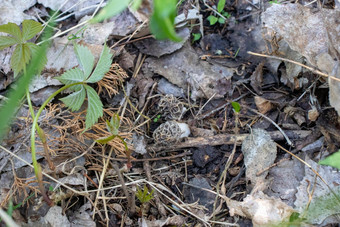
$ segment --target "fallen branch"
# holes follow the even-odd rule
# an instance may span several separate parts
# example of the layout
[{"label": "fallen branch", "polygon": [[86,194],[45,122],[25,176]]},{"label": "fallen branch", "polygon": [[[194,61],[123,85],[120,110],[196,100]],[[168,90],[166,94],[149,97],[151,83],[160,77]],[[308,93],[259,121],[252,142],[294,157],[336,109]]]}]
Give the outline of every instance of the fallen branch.
[{"label": "fallen branch", "polygon": [[[193,147],[197,147],[205,145],[215,146],[219,145],[228,144],[234,144],[236,141],[236,144],[241,144],[242,142],[249,134],[220,134],[215,136],[205,137],[187,138],[186,141],[175,144],[171,146],[165,146],[153,145],[148,147],[148,151],[149,150],[156,152],[166,150],[176,150]],[[295,140],[303,139],[309,136],[313,132],[306,130],[287,130],[285,132],[288,137]],[[271,131],[273,132],[268,132],[274,141],[281,141],[286,139],[280,131]]]}]

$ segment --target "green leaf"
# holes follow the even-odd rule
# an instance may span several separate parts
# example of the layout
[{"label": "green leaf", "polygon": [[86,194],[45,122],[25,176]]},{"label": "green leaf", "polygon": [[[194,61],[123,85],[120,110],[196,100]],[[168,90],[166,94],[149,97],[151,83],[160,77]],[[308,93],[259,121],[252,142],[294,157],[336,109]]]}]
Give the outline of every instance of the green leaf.
[{"label": "green leaf", "polygon": [[118,14],[127,8],[130,1],[131,0],[112,0],[108,2],[108,3],[91,21],[91,23],[97,23],[109,18]]},{"label": "green leaf", "polygon": [[86,128],[85,130],[89,129],[92,126],[97,122],[99,118],[103,116],[103,105],[98,95],[95,90],[91,87],[87,85],[84,85],[86,89],[87,93],[88,101],[88,106],[87,111],[85,125],[86,123]]},{"label": "green leaf", "polygon": [[336,168],[339,169],[340,169],[340,150],[330,155],[324,159],[318,162],[320,163],[317,164],[331,166]]},{"label": "green leaf", "polygon": [[231,16],[231,14],[227,12],[223,12],[222,15],[226,17],[228,20]]},{"label": "green leaf", "polygon": [[102,144],[106,144],[112,140],[116,137],[116,135],[112,135],[101,139],[96,140],[96,142]]},{"label": "green leaf", "polygon": [[193,37],[193,42],[197,41],[201,38],[201,34],[199,33],[192,33]]},{"label": "green leaf", "polygon": [[85,90],[83,86],[80,87],[82,88],[78,91],[76,91],[69,95],[60,99],[60,100],[64,102],[65,105],[73,111],[75,111],[79,110],[83,103],[85,99],[86,94]]},{"label": "green leaf", "polygon": [[217,11],[220,12],[222,12],[225,6],[226,2],[226,0],[219,0],[217,7]]},{"label": "green leaf", "polygon": [[95,69],[92,74],[92,75],[85,81],[89,83],[93,83],[97,82],[103,78],[104,76],[110,69],[112,61],[112,54],[110,54],[110,49],[105,45],[104,45],[101,55]]},{"label": "green leaf", "polygon": [[20,29],[18,25],[14,23],[7,23],[9,24],[0,25],[0,32],[2,32],[12,35],[17,41],[17,43],[20,43],[22,39],[22,34]]},{"label": "green leaf", "polygon": [[120,118],[118,114],[114,114],[111,118],[110,122],[107,121],[107,127],[108,131],[112,133],[114,135],[118,135],[119,131],[120,122]]},{"label": "green leaf", "polygon": [[[36,45],[36,44],[28,42],[28,43],[25,44],[29,47],[29,50],[30,48],[32,58],[39,53],[39,49],[42,47]],[[40,70],[44,70],[43,69],[47,62],[47,59],[46,55],[40,55],[42,56],[38,56],[40,57],[40,61],[38,66],[36,67]]]},{"label": "green leaf", "polygon": [[131,9],[135,11],[138,10],[138,9],[140,6],[142,2],[142,0],[133,0],[131,7]]},{"label": "green leaf", "polygon": [[84,79],[87,79],[91,73],[94,65],[94,57],[90,50],[85,46],[79,45],[75,45],[75,51],[78,61],[79,62],[82,69],[83,69],[84,75]]},{"label": "green leaf", "polygon": [[137,186],[137,191],[136,196],[138,199],[142,204],[145,203],[149,202],[149,201],[155,197],[153,195],[154,191],[153,189],[150,193],[148,189],[145,184],[143,190],[143,191],[138,187]]},{"label": "green leaf", "polygon": [[11,57],[11,67],[14,72],[14,77],[16,77],[21,71],[25,69],[26,65],[29,61],[31,57],[31,52],[29,48],[26,44],[18,44],[13,52],[13,53]]},{"label": "green leaf", "polygon": [[210,15],[207,19],[210,23],[210,25],[212,25],[216,24],[216,23],[218,20],[218,18],[212,15]]},{"label": "green leaf", "polygon": [[[67,71],[60,76],[55,78],[66,85],[73,84],[71,83],[81,82],[85,80],[84,75],[84,74],[79,68],[75,68]],[[73,86],[69,89],[75,91],[80,90],[82,85],[75,85],[77,86]]]},{"label": "green leaf", "polygon": [[218,17],[218,22],[221,24],[223,24],[227,21],[223,18],[221,16],[219,19]]},{"label": "green leaf", "polygon": [[156,39],[162,40],[165,39],[169,39],[176,42],[180,42],[182,39],[176,34],[174,26],[174,23],[177,12],[176,13],[176,8],[177,0],[154,0],[153,5],[154,3],[154,8],[150,23],[150,28],[151,32],[155,35]]},{"label": "green leaf", "polygon": [[239,113],[241,108],[240,104],[237,102],[233,102],[231,103],[233,108],[235,112]]},{"label": "green leaf", "polygon": [[22,41],[26,41],[33,38],[33,37],[41,31],[43,27],[40,23],[33,20],[24,20],[22,24]]},{"label": "green leaf", "polygon": [[16,39],[10,36],[0,36],[0,50],[4,50],[3,49],[18,43]]},{"label": "green leaf", "polygon": [[[10,89],[8,96],[8,101],[1,103],[0,108],[0,141],[7,132],[8,132],[8,128],[12,120],[15,115],[15,112],[25,94],[28,87],[31,81],[35,75],[41,73],[37,69],[37,65],[39,64],[41,55],[46,55],[47,48],[50,42],[49,41],[42,43],[42,48],[40,48],[38,53],[32,60],[28,66],[26,74],[18,79],[15,83],[15,89]],[[48,40],[52,35],[53,29],[51,28],[55,25],[50,24],[45,31],[43,35],[43,40]]]}]

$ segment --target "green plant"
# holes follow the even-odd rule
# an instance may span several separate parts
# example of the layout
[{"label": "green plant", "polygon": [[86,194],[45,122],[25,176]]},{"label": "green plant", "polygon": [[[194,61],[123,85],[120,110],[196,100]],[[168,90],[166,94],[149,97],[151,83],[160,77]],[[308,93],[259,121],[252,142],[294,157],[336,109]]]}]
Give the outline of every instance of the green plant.
[{"label": "green plant", "polygon": [[338,150],[338,151],[330,155],[324,159],[318,162],[320,163],[317,164],[331,166],[336,168],[340,170],[340,150]]},{"label": "green plant", "polygon": [[176,13],[176,8],[177,0],[154,0],[153,5],[154,3],[154,9],[153,14],[151,18],[150,24],[150,28],[151,32],[155,35],[156,39],[169,39],[176,42],[180,42],[182,40],[176,33],[174,27],[174,23],[177,12]]},{"label": "green plant", "polygon": [[161,116],[162,115],[157,115],[153,120],[156,124],[159,120]]},{"label": "green plant", "polygon": [[[217,12],[220,14],[217,16],[211,15],[207,17],[207,19],[209,22],[211,26],[216,24],[218,21],[220,24],[224,24],[226,21],[226,19],[228,19],[232,16],[229,13],[224,11],[224,9],[226,2],[225,0],[219,0],[217,7]],[[221,15],[223,16],[220,16]]]},{"label": "green plant", "polygon": [[[20,77],[17,81],[13,87],[9,92],[8,96],[8,100],[1,102],[2,105],[0,111],[0,117],[1,121],[0,128],[0,141],[6,133],[12,119],[26,92],[31,81],[35,75],[39,74],[43,67],[44,62],[40,59],[46,59],[46,52],[50,42],[45,42],[40,46],[38,46],[33,49],[36,50],[31,52],[32,55],[30,63],[27,67],[27,70],[24,71],[24,76]],[[43,33],[42,40],[48,40],[52,35],[52,29],[54,26],[54,21],[55,15],[53,15],[50,20],[48,25]],[[18,31],[16,26],[5,26],[11,33],[19,35],[20,29]],[[36,33],[27,31],[27,24],[26,29],[22,31],[25,32],[25,37],[30,37],[28,34]],[[9,30],[11,29],[17,30],[15,32]]]},{"label": "green plant", "polygon": [[240,104],[237,102],[232,102],[231,105],[232,103],[233,110],[237,113],[239,113],[241,108]]},{"label": "green plant", "polygon": [[[26,72],[26,66],[32,58],[32,54],[38,52],[38,46],[31,42],[26,42],[31,39],[41,31],[43,27],[40,23],[32,20],[24,20],[22,24],[22,31],[17,24],[11,23],[0,25],[0,32],[3,32],[9,34],[9,36],[0,36],[0,50],[12,46],[16,46],[11,57],[11,67],[14,73],[14,78],[22,71]],[[40,59],[41,63],[40,66],[45,64],[46,60],[45,55]]]},{"label": "green plant", "polygon": [[55,78],[57,79],[66,85],[70,85],[76,83],[81,83],[70,87],[69,86],[69,90],[73,92],[69,95],[61,99],[67,107],[68,107],[73,111],[79,110],[83,103],[86,96],[88,100],[88,105],[85,124],[85,130],[89,129],[90,127],[98,121],[99,117],[103,116],[103,105],[97,93],[89,84],[97,82],[103,78],[105,74],[109,71],[111,65],[111,61],[112,56],[110,53],[109,48],[105,45],[103,49],[98,62],[95,68],[93,70],[94,64],[94,57],[90,50],[87,47],[75,44],[75,51],[80,67],[71,69],[67,71],[60,76]]},{"label": "green plant", "polygon": [[153,189],[150,193],[146,185],[145,184],[143,190],[142,190],[138,187],[137,186],[137,191],[136,195],[137,199],[141,202],[141,204],[147,203],[148,202],[154,198],[153,194],[154,192],[154,191]]},{"label": "green plant", "polygon": [[193,37],[192,43],[194,43],[194,42],[199,40],[200,38],[201,40],[201,34],[199,33],[192,33]]},{"label": "green plant", "polygon": [[108,130],[111,134],[110,136],[100,139],[96,140],[96,142],[102,144],[106,144],[117,137],[118,138],[119,138],[124,145],[126,153],[127,159],[127,164],[128,168],[130,168],[132,167],[131,158],[131,153],[129,149],[128,148],[127,144],[123,138],[119,135],[120,119],[119,115],[117,114],[113,114],[110,121],[106,120],[106,125]]},{"label": "green plant", "polygon": [[[178,42],[182,40],[175,32],[174,23],[177,12],[176,8],[177,0],[154,0],[153,3],[154,8],[152,16],[150,20],[150,29],[157,39],[169,39],[173,41]],[[89,22],[95,23],[100,22],[113,16],[116,15],[124,10],[131,4],[131,7],[136,10],[141,5],[141,0],[112,0]]]},{"label": "green plant", "polygon": [[273,0],[268,2],[271,4],[279,4],[281,3],[277,0]]}]

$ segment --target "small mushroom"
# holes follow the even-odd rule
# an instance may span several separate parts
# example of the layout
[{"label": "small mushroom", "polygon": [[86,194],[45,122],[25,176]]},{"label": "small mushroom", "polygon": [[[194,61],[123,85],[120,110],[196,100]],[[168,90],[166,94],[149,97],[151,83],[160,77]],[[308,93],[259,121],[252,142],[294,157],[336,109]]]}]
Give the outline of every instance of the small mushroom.
[{"label": "small mushroom", "polygon": [[174,121],[167,121],[159,126],[153,133],[153,137],[156,143],[159,144],[163,144],[165,145],[177,142],[178,140],[182,138],[187,137],[190,135],[190,131],[189,126],[185,123],[181,123]]},{"label": "small mushroom", "polygon": [[184,107],[183,103],[171,94],[167,94],[167,95],[161,97],[161,98],[158,105],[161,110],[162,111],[163,111],[165,118],[171,120],[180,120],[187,109]]}]

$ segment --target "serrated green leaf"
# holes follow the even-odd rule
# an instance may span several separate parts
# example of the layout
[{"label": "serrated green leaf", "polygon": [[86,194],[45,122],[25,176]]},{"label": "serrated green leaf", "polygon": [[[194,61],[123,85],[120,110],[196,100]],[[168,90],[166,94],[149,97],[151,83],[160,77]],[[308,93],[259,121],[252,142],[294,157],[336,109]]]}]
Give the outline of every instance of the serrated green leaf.
[{"label": "serrated green leaf", "polygon": [[130,1],[131,0],[112,0],[108,2],[108,3],[91,21],[91,23],[97,23],[109,18],[118,14],[127,8]]},{"label": "serrated green leaf", "polygon": [[93,126],[98,120],[99,118],[103,116],[103,105],[98,95],[95,90],[91,87],[87,85],[84,85],[86,89],[88,101],[88,105],[85,123],[86,127],[85,131],[86,130]]},{"label": "serrated green leaf", "polygon": [[95,141],[101,144],[106,144],[110,141],[114,139],[116,136],[117,135],[113,135],[100,139],[99,139]]},{"label": "serrated green leaf", "polygon": [[225,6],[226,2],[226,0],[219,0],[217,7],[217,11],[220,12],[222,12]]},{"label": "serrated green leaf", "polygon": [[[55,77],[55,79],[59,79],[58,80],[66,85],[73,84],[71,83],[81,82],[85,80],[83,70],[82,72],[79,68],[75,68],[67,71],[60,76],[59,77]],[[76,91],[80,90],[82,85],[78,85],[70,87],[70,90]]]},{"label": "serrated green leaf", "polygon": [[17,43],[20,43],[22,39],[22,34],[20,29],[18,25],[14,23],[7,23],[9,24],[0,25],[0,32],[2,32],[12,35],[17,41]]},{"label": "serrated green leaf", "polygon": [[29,85],[34,76],[40,73],[37,70],[36,66],[40,60],[38,56],[41,55],[45,55],[49,44],[49,38],[53,35],[54,20],[53,16],[51,22],[45,31],[43,36],[43,40],[47,41],[42,44],[42,48],[39,49],[39,53],[34,57],[28,66],[26,74],[18,79],[15,83],[15,89],[11,89],[8,94],[6,102],[2,102],[0,106],[0,142],[3,137],[8,131],[9,126],[13,118],[16,114],[15,113],[20,105],[20,100],[22,100]]},{"label": "serrated green leaf", "polygon": [[3,49],[13,45],[16,44],[17,44],[17,40],[14,38],[10,36],[0,36],[0,50],[4,50]]},{"label": "serrated green leaf", "polygon": [[339,169],[340,169],[340,150],[330,155],[324,159],[318,162],[320,163],[317,164],[331,166],[336,168]]},{"label": "serrated green leaf", "polygon": [[[36,45],[36,44],[28,42],[28,43],[25,44],[29,47],[29,48],[31,51],[32,59],[33,57],[34,56],[39,53],[39,49],[42,47]],[[47,58],[46,55],[41,55],[39,56],[40,60],[39,65],[37,67],[38,70],[43,70],[43,69],[47,62]]]},{"label": "serrated green leaf", "polygon": [[154,0],[153,5],[154,3],[154,8],[150,23],[150,28],[151,32],[155,35],[156,39],[160,39],[161,40],[165,39],[169,39],[176,42],[180,42],[182,39],[176,34],[174,24],[175,19],[177,12],[176,13],[176,8],[177,0]]},{"label": "serrated green leaf", "polygon": [[24,20],[22,24],[22,41],[26,41],[33,38],[33,37],[41,31],[43,27],[40,23],[33,20]]},{"label": "serrated green leaf", "polygon": [[210,25],[212,25],[216,24],[216,23],[218,20],[218,18],[212,15],[211,15],[206,19],[209,21]]},{"label": "serrated green leaf", "polygon": [[11,57],[11,67],[14,72],[14,77],[16,77],[21,71],[25,69],[26,65],[29,61],[31,57],[31,52],[29,48],[26,44],[18,44],[13,52],[13,53]]},{"label": "serrated green leaf", "polygon": [[112,61],[111,58],[112,58],[112,54],[110,54],[110,50],[105,44],[101,53],[100,57],[95,69],[92,74],[86,81],[86,82],[90,83],[94,83],[100,81],[104,76],[110,69]]},{"label": "serrated green leaf", "polygon": [[93,69],[94,63],[94,57],[90,50],[86,47],[81,45],[75,45],[75,51],[78,61],[80,65],[83,70],[84,74],[84,79],[87,79],[91,73]]},{"label": "serrated green leaf", "polygon": [[65,105],[73,111],[75,111],[79,110],[83,103],[85,99],[86,94],[85,90],[83,86],[80,87],[82,88],[78,91],[76,91],[69,95],[65,97],[60,99],[60,100],[64,102]]}]

